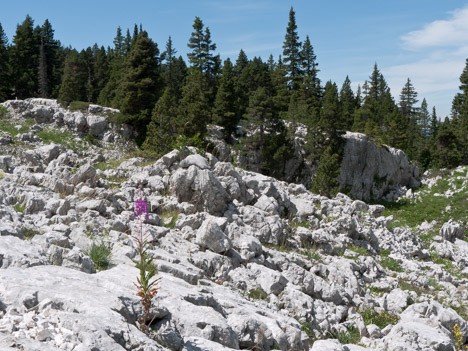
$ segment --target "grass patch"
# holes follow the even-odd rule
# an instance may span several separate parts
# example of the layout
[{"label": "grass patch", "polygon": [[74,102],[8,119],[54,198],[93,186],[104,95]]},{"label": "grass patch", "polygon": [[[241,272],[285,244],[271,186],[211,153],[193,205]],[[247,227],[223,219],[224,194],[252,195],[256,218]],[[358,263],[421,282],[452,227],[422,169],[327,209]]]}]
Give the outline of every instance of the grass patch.
[{"label": "grass patch", "polygon": [[301,250],[300,253],[301,254],[305,256],[310,260],[320,261],[321,257],[316,247],[312,247],[310,248]]},{"label": "grass patch", "polygon": [[248,295],[249,298],[255,300],[261,300],[269,302],[267,301],[269,300],[268,295],[262,288],[258,287],[259,288],[249,290]]},{"label": "grass patch", "polygon": [[25,209],[25,205],[21,204],[22,203],[18,203],[13,206],[13,207],[16,212],[23,213]]},{"label": "grass patch", "polygon": [[366,248],[355,245],[352,245],[348,247],[348,249],[360,255],[361,256],[369,256],[369,254]]},{"label": "grass patch", "polygon": [[38,231],[33,229],[27,228],[22,228],[22,232],[25,240],[31,240],[34,236],[39,235],[42,233]]},{"label": "grass patch", "polygon": [[160,216],[162,220],[163,224],[163,226],[167,228],[174,229],[180,212],[179,210],[167,210],[169,211],[164,211]]},{"label": "grass patch", "polygon": [[[416,197],[421,197],[422,201],[411,201],[408,199],[403,199],[397,202],[389,203],[383,203],[386,208],[382,215],[388,216],[392,215],[402,226],[407,226],[414,228],[420,224],[425,220],[429,222],[435,220],[440,223],[444,223],[451,219],[465,223],[465,227],[468,220],[468,214],[466,209],[468,204],[468,189],[464,189],[448,197],[435,195],[444,193],[448,190],[452,190],[460,189],[463,181],[459,180],[454,181],[452,187],[447,179],[441,179],[430,189],[421,189],[415,192]],[[444,211],[447,206],[451,206],[451,211]],[[440,227],[434,228],[437,232]]]},{"label": "grass patch", "polygon": [[110,267],[111,261],[112,251],[109,245],[102,241],[99,243],[93,242],[91,246],[85,253],[87,255],[91,258],[95,265],[96,270],[102,271],[107,269]]},{"label": "grass patch", "polygon": [[374,324],[378,326],[378,327],[382,329],[391,324],[394,325],[399,321],[399,316],[389,313],[385,311],[378,312],[373,309],[370,308],[360,311],[360,313],[363,318],[365,324],[367,325]]},{"label": "grass patch", "polygon": [[392,258],[387,256],[381,258],[381,262],[380,262],[382,266],[383,267],[390,270],[397,272],[403,272],[403,269],[399,263],[399,262]]},{"label": "grass patch", "polygon": [[334,332],[330,332],[328,333],[326,338],[329,338],[336,339],[342,344],[357,344],[361,339],[359,332],[357,328],[353,326],[349,326],[346,331]]},{"label": "grass patch", "polygon": [[120,160],[114,159],[110,159],[102,162],[100,162],[94,165],[94,168],[98,170],[98,169],[102,171],[118,168],[123,161],[123,159],[118,159]]},{"label": "grass patch", "polygon": [[90,104],[92,103],[89,102],[77,101],[73,101],[69,104],[68,109],[70,111],[78,111],[87,112],[88,109]]},{"label": "grass patch", "polygon": [[74,134],[68,131],[64,131],[48,129],[44,129],[36,134],[47,144],[53,143],[63,145],[72,150],[77,151],[81,150],[85,148],[84,142],[80,140],[81,141],[76,141]]},{"label": "grass patch", "polygon": [[[27,118],[25,122],[26,123],[19,123],[19,121],[13,121],[9,119],[1,118],[0,116],[0,130],[4,132],[6,132],[10,134],[12,138],[19,134],[21,134],[29,132],[30,128],[34,123],[34,120],[31,118]],[[18,125],[21,125],[21,127],[17,128]]]}]

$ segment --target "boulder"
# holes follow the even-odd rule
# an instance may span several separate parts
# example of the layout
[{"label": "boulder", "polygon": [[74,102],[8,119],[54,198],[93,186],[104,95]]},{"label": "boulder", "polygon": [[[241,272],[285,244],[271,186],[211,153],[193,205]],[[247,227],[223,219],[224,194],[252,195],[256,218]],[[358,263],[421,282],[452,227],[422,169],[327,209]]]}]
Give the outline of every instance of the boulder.
[{"label": "boulder", "polygon": [[202,249],[207,248],[214,252],[218,253],[222,253],[227,251],[232,248],[232,244],[231,240],[227,237],[213,218],[208,218],[202,223],[201,227],[197,231],[196,238],[196,242]]},{"label": "boulder", "polygon": [[463,240],[465,235],[463,227],[458,223],[451,220],[449,220],[449,221],[443,224],[440,230],[440,236],[444,239],[449,241],[453,243],[457,239]]}]

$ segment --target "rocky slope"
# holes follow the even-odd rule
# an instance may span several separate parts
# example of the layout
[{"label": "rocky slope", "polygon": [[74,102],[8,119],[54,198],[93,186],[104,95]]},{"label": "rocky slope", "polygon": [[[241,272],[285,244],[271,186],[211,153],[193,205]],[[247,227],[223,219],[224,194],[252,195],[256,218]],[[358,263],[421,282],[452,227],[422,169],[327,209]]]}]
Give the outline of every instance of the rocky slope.
[{"label": "rocky slope", "polygon": [[[420,223],[419,227],[397,227],[394,220],[399,215],[385,216],[387,211],[382,205],[370,205],[342,194],[330,199],[310,193],[303,185],[290,184],[239,168],[193,149],[175,150],[152,163],[136,158],[126,158],[125,131],[110,127],[104,108],[93,106],[85,113],[62,110],[54,101],[37,99],[27,102],[6,102],[11,115],[1,120],[4,131],[0,138],[0,303],[0,350],[273,350],[454,350],[454,326],[459,326],[465,343],[468,332],[467,312],[468,252],[465,229],[467,219],[442,223]],[[141,308],[134,285],[138,272],[132,260],[137,253],[130,237],[135,224],[132,214],[138,184],[142,184],[150,213],[146,227],[152,239],[151,254],[158,266],[161,288],[152,308],[154,335],[149,337],[135,327]],[[451,174],[445,192],[437,194],[445,198],[459,193],[462,202],[468,190],[467,169],[462,167]],[[101,271],[89,251],[93,244],[109,247],[112,252],[110,268]],[[425,201],[427,189],[403,199],[409,204]],[[98,137],[97,146],[77,136],[90,136]],[[51,138],[50,132],[61,145],[43,143]],[[427,188],[435,182],[427,180]]]}]

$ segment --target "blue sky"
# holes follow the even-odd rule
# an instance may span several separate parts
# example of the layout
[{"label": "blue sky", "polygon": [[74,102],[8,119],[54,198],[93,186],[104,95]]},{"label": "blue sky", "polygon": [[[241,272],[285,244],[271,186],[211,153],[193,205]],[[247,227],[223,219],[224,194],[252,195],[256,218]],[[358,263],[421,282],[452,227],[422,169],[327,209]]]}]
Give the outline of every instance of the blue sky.
[{"label": "blue sky", "polygon": [[281,54],[290,6],[294,7],[299,36],[302,41],[309,34],[321,70],[319,76],[322,81],[332,80],[341,85],[347,74],[355,87],[368,78],[376,62],[389,85],[396,100],[406,81],[409,77],[419,94],[420,103],[425,96],[431,109],[435,105],[440,116],[448,115],[453,97],[458,91],[459,79],[468,57],[468,1],[446,0],[394,0],[390,1],[362,0],[319,1],[309,0],[286,1],[282,0],[266,1],[255,0],[207,1],[176,0],[170,1],[144,0],[93,0],[70,1],[66,0],[49,0],[45,2],[34,0],[3,1],[0,16],[0,21],[11,42],[17,25],[29,14],[41,26],[47,17],[55,30],[55,36],[66,46],[82,49],[95,43],[106,46],[111,45],[118,26],[125,30],[141,23],[162,51],[169,35],[180,55],[186,60],[187,46],[195,16],[199,16],[211,30],[212,38],[222,59],[229,57],[235,60],[241,47],[249,57],[260,56],[266,60],[271,53],[276,58]]}]

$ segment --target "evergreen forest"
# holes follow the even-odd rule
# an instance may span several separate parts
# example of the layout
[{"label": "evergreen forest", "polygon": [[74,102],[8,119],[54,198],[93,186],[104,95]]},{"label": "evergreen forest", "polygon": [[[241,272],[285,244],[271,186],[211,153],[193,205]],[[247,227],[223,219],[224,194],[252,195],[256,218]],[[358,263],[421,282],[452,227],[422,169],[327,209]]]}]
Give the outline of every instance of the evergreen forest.
[{"label": "evergreen forest", "polygon": [[308,160],[317,165],[318,172],[311,187],[329,194],[337,186],[334,182],[342,153],[344,132],[352,131],[365,133],[378,143],[402,149],[421,169],[449,167],[468,164],[468,58],[460,79],[459,93],[453,98],[451,116],[441,120],[424,98],[420,99],[409,77],[400,91],[398,102],[392,95],[383,75],[375,64],[366,82],[354,92],[347,76],[340,87],[333,81],[322,82],[319,77],[319,62],[308,35],[302,41],[298,34],[294,9],[291,8],[283,43],[283,54],[276,58],[271,55],[266,62],[259,57],[248,57],[241,48],[235,63],[228,59],[222,61],[211,38],[210,30],[198,16],[194,19],[192,32],[188,36],[188,52],[186,60],[178,54],[170,36],[164,45],[158,45],[140,25],[125,31],[118,27],[112,47],[94,45],[80,52],[71,47],[64,47],[54,35],[52,24],[48,20],[37,26],[29,15],[19,24],[10,43],[0,23],[0,101],[37,97],[58,99],[63,105],[94,103],[119,109],[121,113],[112,117],[114,122],[130,124],[138,130],[137,142],[143,152],[159,156],[182,144],[207,147],[205,139],[208,125],[215,124],[222,127],[225,142],[246,155],[254,151],[261,156],[261,173],[280,178],[287,161],[291,157],[294,127],[300,123],[307,128],[306,149]]}]

